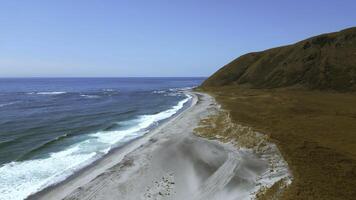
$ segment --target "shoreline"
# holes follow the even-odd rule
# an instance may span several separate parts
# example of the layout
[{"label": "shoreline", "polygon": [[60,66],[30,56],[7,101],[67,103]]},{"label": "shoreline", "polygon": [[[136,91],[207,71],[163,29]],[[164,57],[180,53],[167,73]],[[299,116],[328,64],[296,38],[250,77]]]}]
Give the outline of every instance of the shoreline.
[{"label": "shoreline", "polygon": [[[30,196],[26,199],[118,199],[221,199],[231,199],[237,196],[243,199],[250,199],[262,188],[261,179],[272,179],[265,175],[270,172],[268,159],[258,156],[249,150],[238,148],[232,143],[223,143],[217,140],[211,140],[194,135],[194,129],[199,126],[200,121],[214,114],[220,110],[219,106],[210,95],[194,92],[188,92],[192,97],[189,107],[163,123],[145,135],[120,148],[112,150],[105,156],[79,171],[64,181]],[[244,177],[248,171],[248,177]],[[280,179],[273,181],[274,183]]]},{"label": "shoreline", "polygon": [[[158,128],[159,128],[180,115],[185,112],[195,104],[196,99],[194,99],[195,95],[191,97],[193,98],[187,101],[189,105],[176,113],[176,114],[169,118],[164,120],[161,124],[154,128],[144,135],[130,141],[122,146],[116,147],[110,150],[107,154],[102,157],[83,167],[76,171],[71,175],[66,178],[62,181],[44,188],[41,190],[32,194],[25,198],[25,200],[48,199],[62,199],[76,189],[94,179],[98,176],[103,173],[108,169],[121,162],[128,153],[135,150],[144,143],[148,142],[148,137],[153,135]],[[55,192],[63,190],[65,192]],[[188,95],[191,95],[189,92]]]}]

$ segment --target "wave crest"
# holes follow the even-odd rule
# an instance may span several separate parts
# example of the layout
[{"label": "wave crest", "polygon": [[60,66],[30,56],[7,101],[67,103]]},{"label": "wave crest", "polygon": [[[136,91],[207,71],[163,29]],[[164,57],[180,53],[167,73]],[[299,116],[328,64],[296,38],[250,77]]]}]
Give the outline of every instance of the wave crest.
[{"label": "wave crest", "polygon": [[[89,164],[110,151],[110,149],[116,146],[120,143],[124,143],[128,141],[139,137],[148,132],[150,127],[154,126],[159,122],[173,116],[184,107],[184,104],[188,102],[192,97],[187,94],[187,98],[181,100],[178,104],[167,110],[151,115],[142,115],[135,120],[125,121],[130,127],[124,130],[112,130],[99,132],[88,135],[87,139],[72,145],[61,151],[49,154],[49,157],[37,159],[21,161],[17,161],[5,164],[0,167],[0,200],[5,200],[10,199],[17,200],[24,199],[30,195],[39,191],[49,186],[64,180],[76,171]],[[64,139],[71,136],[65,134],[32,150],[37,151],[45,146]]]},{"label": "wave crest", "polygon": [[34,94],[41,95],[56,95],[65,94],[68,92],[62,91],[53,91],[49,92],[45,91],[47,92],[30,92],[26,94],[32,95]]}]

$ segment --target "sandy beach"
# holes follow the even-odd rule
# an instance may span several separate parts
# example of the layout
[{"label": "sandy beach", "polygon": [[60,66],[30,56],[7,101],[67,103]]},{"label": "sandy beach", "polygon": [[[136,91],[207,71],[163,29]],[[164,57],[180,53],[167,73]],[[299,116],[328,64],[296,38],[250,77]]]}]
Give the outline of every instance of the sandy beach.
[{"label": "sandy beach", "polygon": [[32,196],[28,199],[41,199],[45,200],[58,199],[96,199],[100,200],[109,199],[148,199],[251,199],[264,188],[270,187],[275,183],[290,176],[288,168],[275,145],[269,145],[267,150],[262,154],[246,148],[237,148],[233,142],[223,143],[217,140],[209,140],[195,135],[194,130],[201,120],[217,113],[221,108],[211,96],[202,93],[188,92],[192,97],[190,107],[144,136],[119,149],[115,150],[102,159],[96,162],[62,183]]}]

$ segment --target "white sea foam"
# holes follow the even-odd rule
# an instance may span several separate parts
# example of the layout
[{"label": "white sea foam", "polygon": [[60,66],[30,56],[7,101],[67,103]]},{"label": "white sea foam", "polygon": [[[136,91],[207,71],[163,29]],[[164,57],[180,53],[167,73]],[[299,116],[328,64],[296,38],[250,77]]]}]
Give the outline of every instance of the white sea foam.
[{"label": "white sea foam", "polygon": [[67,92],[61,91],[55,91],[51,92],[36,92],[36,94],[41,95],[55,95],[64,94]]},{"label": "white sea foam", "polygon": [[179,92],[189,90],[196,88],[196,86],[192,86],[192,87],[177,88],[170,88],[169,91],[174,92]]},{"label": "white sea foam", "polygon": [[125,142],[143,135],[148,132],[148,128],[158,122],[172,116],[185,106],[183,105],[188,102],[192,97],[187,94],[187,98],[181,101],[170,109],[153,115],[143,115],[134,120],[127,122],[133,126],[125,130],[109,131],[104,131],[93,134],[90,135],[88,139],[73,145],[62,151],[50,154],[47,158],[8,163],[0,167],[0,200],[21,200],[49,186],[62,181],[79,169],[89,164],[103,155],[107,153],[119,142]]},{"label": "white sea foam", "polygon": [[102,91],[108,92],[112,92],[116,90],[112,89],[103,89]]},{"label": "white sea foam", "polygon": [[195,86],[191,87],[177,88],[171,88],[167,90],[156,90],[151,93],[156,94],[165,94],[165,96],[177,96],[181,95],[184,91],[191,90],[197,87]]},{"label": "white sea foam", "polygon": [[0,168],[0,200],[20,200],[25,198],[31,194],[36,192],[50,185],[63,180],[73,173],[77,168],[79,166],[94,157],[96,155],[95,151],[89,154],[76,154],[78,147],[72,147],[68,149],[57,153],[51,154],[49,158],[32,160],[17,162],[13,162],[6,164]]},{"label": "white sea foam", "polygon": [[7,103],[0,104],[0,108],[3,107],[15,104],[16,103],[18,102],[9,102]]},{"label": "white sea foam", "polygon": [[100,98],[100,96],[96,95],[88,95],[82,94],[84,95],[80,95],[81,97],[90,98]]},{"label": "white sea foam", "polygon": [[133,123],[138,124],[130,128],[125,130],[121,130],[104,132],[99,132],[92,135],[96,137],[97,137],[99,141],[104,143],[111,144],[115,144],[118,142],[123,140],[128,137],[131,139],[135,137],[138,137],[145,133],[145,129],[146,129],[162,120],[169,118],[179,111],[179,110],[183,108],[184,104],[189,101],[192,97],[189,95],[187,95],[188,97],[181,101],[175,106],[168,110],[152,115],[145,115],[141,116],[137,119],[130,121]]},{"label": "white sea foam", "polygon": [[167,92],[164,90],[157,90],[159,91],[154,91],[151,93],[156,94],[162,94]]}]

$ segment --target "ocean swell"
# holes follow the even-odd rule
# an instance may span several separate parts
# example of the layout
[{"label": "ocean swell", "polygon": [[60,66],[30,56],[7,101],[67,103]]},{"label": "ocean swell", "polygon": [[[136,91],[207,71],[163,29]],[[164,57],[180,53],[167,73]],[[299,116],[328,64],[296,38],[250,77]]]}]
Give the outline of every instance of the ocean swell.
[{"label": "ocean swell", "polygon": [[17,101],[13,102],[12,102],[0,104],[0,108],[3,107],[11,105],[18,103]]},{"label": "ocean swell", "polygon": [[[63,150],[58,152],[50,153],[48,157],[40,159],[17,161],[5,164],[0,167],[0,200],[20,200],[49,186],[64,180],[78,170],[96,160],[106,154],[114,147],[141,136],[146,133],[154,126],[160,122],[173,116],[182,109],[187,102],[193,97],[186,95],[187,97],[171,108],[160,113],[149,115],[142,115],[133,120],[122,122],[128,125],[126,129],[118,130],[101,131],[96,133],[90,134],[86,140],[76,143]],[[66,134],[55,139],[54,143],[68,136]],[[55,93],[41,93],[50,95],[57,94],[64,94],[59,92]]]}]

